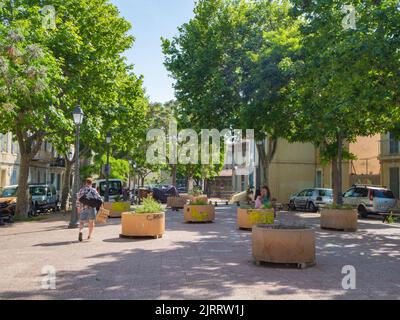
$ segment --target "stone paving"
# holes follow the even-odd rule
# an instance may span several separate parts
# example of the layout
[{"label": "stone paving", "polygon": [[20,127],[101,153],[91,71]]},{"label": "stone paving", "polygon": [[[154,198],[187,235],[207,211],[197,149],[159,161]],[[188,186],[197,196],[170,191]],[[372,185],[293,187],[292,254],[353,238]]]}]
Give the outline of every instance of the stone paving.
[{"label": "stone paving", "polygon": [[[183,212],[167,211],[166,235],[160,240],[146,239],[130,240],[119,239],[120,219],[114,219],[104,226],[98,226],[93,240],[77,243],[77,230],[66,230],[67,218],[59,215],[45,221],[22,223],[0,229],[0,299],[244,299],[400,299],[400,224],[387,225],[375,219],[360,220],[358,233],[345,233],[319,230],[318,214],[281,212],[277,218],[284,222],[304,223],[314,228],[317,235],[317,266],[303,270],[285,266],[255,266],[251,256],[251,232],[236,230],[236,206],[217,207],[215,224],[183,224]],[[342,285],[342,267],[349,264],[357,268],[356,290],[343,290]],[[46,265],[54,266],[56,273],[56,290],[41,289],[42,269]]]}]

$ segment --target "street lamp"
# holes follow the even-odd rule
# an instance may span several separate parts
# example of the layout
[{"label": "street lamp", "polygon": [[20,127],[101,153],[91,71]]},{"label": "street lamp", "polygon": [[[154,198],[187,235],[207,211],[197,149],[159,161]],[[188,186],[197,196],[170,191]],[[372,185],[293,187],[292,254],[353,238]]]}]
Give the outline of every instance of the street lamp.
[{"label": "street lamp", "polygon": [[110,166],[109,162],[110,146],[112,137],[110,132],[108,132],[106,136],[107,152],[107,161],[105,173],[106,173],[106,185],[105,196],[104,198],[105,202],[109,202],[109,182]]},{"label": "street lamp", "polygon": [[136,171],[137,165],[136,161],[133,161],[132,168],[133,166],[133,202],[135,205],[135,197],[136,193],[135,195],[136,189]]},{"label": "street lamp", "polygon": [[72,210],[69,228],[76,228],[78,225],[78,219],[77,204],[76,206],[77,200],[77,195],[79,191],[80,184],[79,179],[80,181],[79,174],[79,142],[80,126],[83,121],[84,115],[83,111],[79,105],[73,110],[73,119],[76,126],[76,135],[75,158],[75,173],[73,190],[72,203]]}]

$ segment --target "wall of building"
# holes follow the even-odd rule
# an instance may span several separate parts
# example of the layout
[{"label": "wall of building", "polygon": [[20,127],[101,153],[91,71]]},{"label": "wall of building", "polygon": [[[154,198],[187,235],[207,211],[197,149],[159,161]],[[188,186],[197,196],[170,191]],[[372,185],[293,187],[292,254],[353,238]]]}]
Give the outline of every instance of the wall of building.
[{"label": "wall of building", "polygon": [[[398,168],[399,172],[400,172],[400,147],[397,148],[397,150],[392,150],[393,152],[389,151],[389,134],[382,134],[381,137],[382,142],[381,147],[381,152],[379,156],[380,161],[381,177],[381,184],[386,187],[390,188],[394,193],[397,198],[400,198],[400,174],[397,177],[397,183],[391,180],[390,176],[391,168]],[[396,141],[396,143],[400,143]]]},{"label": "wall of building", "polygon": [[269,185],[271,191],[272,197],[283,203],[288,203],[289,197],[293,194],[301,191],[302,189],[307,188],[314,187],[315,183],[315,172],[316,168],[315,153],[315,147],[309,143],[290,143],[283,139],[279,139],[277,146],[276,153],[269,169],[270,172]]},{"label": "wall of building", "polygon": [[356,155],[357,159],[352,161],[352,173],[358,175],[380,175],[380,165],[378,157],[379,155],[379,147],[380,135],[375,135],[370,137],[359,137],[355,143],[350,143],[349,150],[352,154]]}]

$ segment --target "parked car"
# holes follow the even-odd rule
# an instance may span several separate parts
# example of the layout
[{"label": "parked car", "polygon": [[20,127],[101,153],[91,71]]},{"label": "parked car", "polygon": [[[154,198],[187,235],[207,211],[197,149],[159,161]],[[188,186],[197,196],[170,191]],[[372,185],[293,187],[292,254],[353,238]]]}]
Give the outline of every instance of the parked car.
[{"label": "parked car", "polygon": [[[109,179],[109,199],[110,201],[114,201],[118,198],[122,198],[124,195],[123,187],[123,183],[122,180],[118,179]],[[106,189],[106,181],[105,179],[95,180],[92,186],[97,190],[100,195],[104,198]]]},{"label": "parked car", "polygon": [[[3,188],[0,194],[0,225],[4,221],[8,221],[12,222],[15,211],[17,200],[18,185],[13,185],[11,186],[7,186]],[[33,214],[32,209],[33,205],[32,204],[32,198],[29,193],[29,205],[28,210],[29,210],[28,214],[31,216]]]},{"label": "parked car", "polygon": [[54,212],[58,211],[58,207],[59,201],[57,191],[54,185],[46,184],[40,184],[38,185],[29,185],[29,190],[32,197],[32,200],[35,212],[44,212],[50,210]]},{"label": "parked car", "polygon": [[320,208],[333,203],[333,193],[332,189],[316,188],[311,189],[307,189],[303,190],[297,194],[293,195],[289,200],[289,207],[293,210],[301,209],[308,210],[312,212],[316,212]]},{"label": "parked car", "polygon": [[358,212],[361,217],[366,218],[369,214],[386,213],[391,209],[396,207],[396,199],[392,191],[386,188],[363,185],[355,185],[343,194],[343,203],[346,205],[350,205],[357,209]]}]

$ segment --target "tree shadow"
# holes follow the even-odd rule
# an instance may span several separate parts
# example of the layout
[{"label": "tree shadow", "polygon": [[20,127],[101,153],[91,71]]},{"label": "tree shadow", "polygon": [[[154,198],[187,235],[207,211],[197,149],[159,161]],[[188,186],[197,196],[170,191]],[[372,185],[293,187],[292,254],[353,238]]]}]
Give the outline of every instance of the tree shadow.
[{"label": "tree shadow", "polygon": [[[291,268],[286,265],[268,265],[256,266],[251,255],[251,232],[236,230],[236,206],[229,209],[218,207],[215,224],[183,224],[183,212],[171,214],[167,211],[167,237],[158,240],[109,238],[102,241],[106,243],[132,243],[132,248],[121,250],[110,249],[106,252],[85,257],[91,263],[83,269],[75,270],[62,270],[57,273],[57,290],[6,291],[1,294],[4,299],[27,299],[38,296],[48,299],[240,299],[280,298],[345,299],[361,298],[366,299],[375,299],[381,297],[397,298],[400,287],[400,277],[398,270],[400,259],[400,234],[398,226],[390,226],[379,223],[360,221],[360,231],[353,233],[343,233],[319,230],[319,217],[306,214],[281,212],[277,218],[282,222],[292,224],[305,223],[316,231],[317,266],[302,270]],[[357,290],[343,290],[342,285],[343,275],[342,270],[345,265],[353,265],[357,271]]]}]

